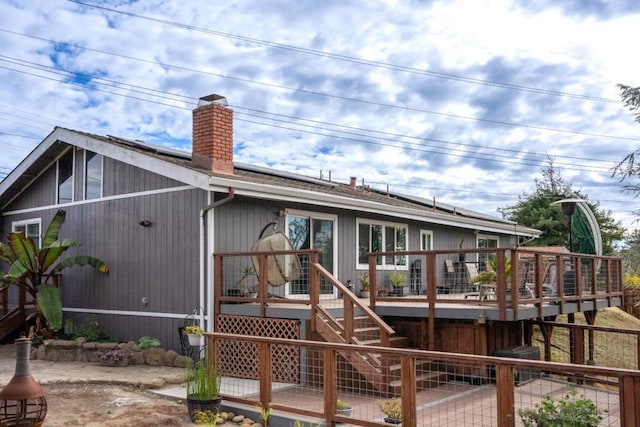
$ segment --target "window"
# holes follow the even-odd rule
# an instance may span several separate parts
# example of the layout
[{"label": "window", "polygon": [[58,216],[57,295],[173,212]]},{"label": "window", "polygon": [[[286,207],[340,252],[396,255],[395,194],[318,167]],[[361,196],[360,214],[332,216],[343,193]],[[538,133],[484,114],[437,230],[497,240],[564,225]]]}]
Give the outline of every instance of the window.
[{"label": "window", "polygon": [[34,242],[36,248],[40,248],[41,246],[40,230],[41,226],[41,221],[38,217],[37,219],[33,219],[18,221],[12,223],[12,232],[23,232],[26,237],[30,237]]},{"label": "window", "polygon": [[[287,228],[287,235],[291,241],[294,249],[319,249],[318,260],[321,265],[331,273],[335,275],[336,259],[336,238],[335,240],[336,231],[337,217],[330,215],[325,215],[309,212],[289,211],[286,218]],[[309,295],[308,282],[308,277],[304,277],[300,280],[290,281],[287,296],[302,295]],[[334,288],[323,277],[320,284],[320,294],[333,294]],[[303,274],[308,273],[308,266],[303,266]]]},{"label": "window", "polygon": [[68,203],[73,201],[73,168],[74,150],[69,150],[59,158],[57,162],[57,188],[58,192],[57,203]]},{"label": "window", "polygon": [[421,251],[432,250],[433,248],[433,232],[430,230],[420,230],[420,249]]},{"label": "window", "polygon": [[93,199],[102,197],[102,176],[103,160],[102,155],[89,151],[85,151],[85,200]]},{"label": "window", "polygon": [[[495,248],[499,247],[499,236],[483,235],[478,235],[477,240],[477,248]],[[492,254],[484,252],[486,253],[478,253],[478,261],[480,268],[484,270],[485,267],[482,267],[485,265]]]},{"label": "window", "polygon": [[[367,252],[394,252],[407,250],[407,225],[382,222],[377,222],[366,220],[357,220],[358,260],[358,268],[366,268],[368,264]],[[386,256],[384,257],[376,257],[376,265],[383,266],[406,266],[407,261],[405,256]]]}]

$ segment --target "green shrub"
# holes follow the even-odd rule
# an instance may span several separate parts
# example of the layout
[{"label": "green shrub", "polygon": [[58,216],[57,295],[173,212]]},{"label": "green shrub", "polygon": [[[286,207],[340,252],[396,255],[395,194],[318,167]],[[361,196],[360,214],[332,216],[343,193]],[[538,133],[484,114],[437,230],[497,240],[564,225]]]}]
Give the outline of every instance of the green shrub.
[{"label": "green shrub", "polygon": [[90,321],[76,328],[75,335],[77,337],[84,337],[87,341],[92,342],[103,342],[112,341],[111,337],[101,328],[96,320],[90,320]]},{"label": "green shrub", "polygon": [[161,343],[159,339],[154,337],[148,336],[143,336],[139,338],[138,345],[141,349],[144,349],[156,347],[160,347]]},{"label": "green shrub", "polygon": [[518,413],[525,427],[551,427],[555,426],[590,427],[597,427],[603,419],[602,415],[605,411],[598,409],[596,405],[591,400],[584,397],[576,398],[578,392],[573,387],[568,394],[563,398],[555,400],[548,396],[545,396],[540,404],[536,404],[533,409],[519,409]]}]

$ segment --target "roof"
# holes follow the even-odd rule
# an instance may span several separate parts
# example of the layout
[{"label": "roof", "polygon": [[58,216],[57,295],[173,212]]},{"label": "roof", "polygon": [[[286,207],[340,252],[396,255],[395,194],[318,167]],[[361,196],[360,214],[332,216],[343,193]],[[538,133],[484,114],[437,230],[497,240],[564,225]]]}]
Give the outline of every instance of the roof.
[{"label": "roof", "polygon": [[537,230],[521,226],[511,221],[427,199],[405,194],[385,192],[361,186],[352,187],[348,184],[314,178],[283,171],[234,162],[234,175],[216,173],[193,165],[191,161],[191,153],[170,148],[112,136],[105,136],[57,127],[0,183],[0,208],[4,208],[49,166],[64,151],[68,143],[126,163],[131,164],[207,191],[228,192],[232,187],[236,194],[257,198],[305,203],[384,215],[476,230],[484,232],[494,232],[533,237],[541,233]]}]

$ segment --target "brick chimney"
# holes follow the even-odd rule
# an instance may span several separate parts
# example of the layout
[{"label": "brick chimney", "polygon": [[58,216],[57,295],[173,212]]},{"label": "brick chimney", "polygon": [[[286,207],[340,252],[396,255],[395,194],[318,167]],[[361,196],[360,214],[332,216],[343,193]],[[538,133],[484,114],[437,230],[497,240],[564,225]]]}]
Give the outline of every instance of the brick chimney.
[{"label": "brick chimney", "polygon": [[227,99],[222,96],[214,94],[200,98],[198,106],[192,113],[193,127],[192,163],[196,166],[206,168],[218,173],[233,174],[233,111],[227,107]]}]

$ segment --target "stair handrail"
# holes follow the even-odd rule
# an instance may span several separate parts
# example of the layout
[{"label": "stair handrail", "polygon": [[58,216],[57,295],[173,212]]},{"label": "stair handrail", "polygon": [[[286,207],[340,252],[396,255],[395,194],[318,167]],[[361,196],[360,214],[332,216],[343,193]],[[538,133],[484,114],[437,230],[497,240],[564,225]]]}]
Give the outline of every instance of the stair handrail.
[{"label": "stair handrail", "polygon": [[[319,290],[320,276],[324,277],[332,286],[342,293],[343,297],[343,307],[344,325],[341,329],[346,343],[354,343],[354,337],[353,316],[356,307],[378,327],[380,332],[380,345],[384,347],[390,347],[390,337],[395,335],[395,331],[380,317],[369,307],[365,304],[345,285],[338,280],[318,262],[311,262],[310,266],[312,273],[312,281],[317,281],[317,286]],[[311,304],[312,306],[312,328],[315,333],[315,320],[318,313],[322,313],[324,316],[329,318],[332,323],[339,326],[339,322],[326,310],[319,304],[319,292],[312,292]]]},{"label": "stair handrail", "polygon": [[8,310],[8,289],[7,287],[3,287],[1,288],[0,289],[0,303],[2,307],[2,312],[7,312]]}]

